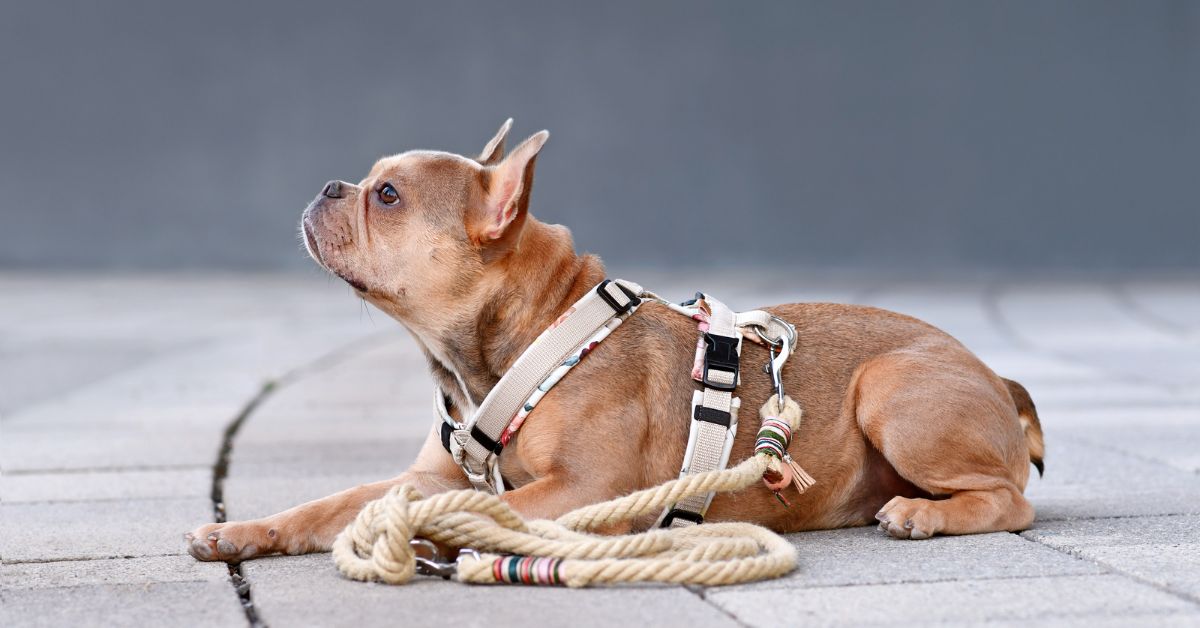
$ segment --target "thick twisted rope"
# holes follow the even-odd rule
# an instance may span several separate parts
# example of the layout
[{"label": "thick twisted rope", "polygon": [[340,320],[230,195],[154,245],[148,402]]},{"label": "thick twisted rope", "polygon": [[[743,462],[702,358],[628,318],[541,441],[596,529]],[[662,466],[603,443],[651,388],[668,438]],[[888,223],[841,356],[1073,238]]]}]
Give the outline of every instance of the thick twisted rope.
[{"label": "thick twisted rope", "polygon": [[[580,508],[554,520],[525,521],[497,496],[472,490],[453,491],[424,497],[410,485],[394,487],[383,497],[367,504],[355,519],[337,538],[332,548],[335,562],[342,574],[356,580],[403,584],[415,574],[415,553],[409,541],[423,537],[445,546],[476,549],[480,557],[462,557],[457,564],[457,578],[463,582],[478,583],[517,582],[535,584],[563,584],[573,587],[602,584],[633,582],[721,585],[778,577],[795,568],[795,550],[789,542],[763,527],[747,523],[713,523],[620,536],[598,536],[586,532],[653,513],[692,495],[740,490],[762,481],[765,475],[779,474],[784,463],[770,450],[758,449],[754,455],[733,468],[691,475],[605,502]],[[759,412],[762,417],[785,421],[795,432],[802,413],[794,400],[772,396]]]}]

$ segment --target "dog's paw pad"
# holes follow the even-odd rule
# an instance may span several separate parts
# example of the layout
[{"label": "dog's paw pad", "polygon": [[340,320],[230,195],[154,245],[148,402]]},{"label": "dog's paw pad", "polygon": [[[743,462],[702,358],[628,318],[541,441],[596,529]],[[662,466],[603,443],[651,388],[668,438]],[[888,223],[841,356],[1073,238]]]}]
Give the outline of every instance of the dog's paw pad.
[{"label": "dog's paw pad", "polygon": [[235,562],[258,554],[258,545],[251,540],[255,532],[249,525],[242,523],[220,523],[218,524],[207,524],[184,535],[188,553],[198,560]]},{"label": "dog's paw pad", "polygon": [[896,538],[917,540],[929,538],[937,532],[936,513],[932,508],[933,504],[928,500],[897,497],[891,500],[875,516],[881,530]]}]

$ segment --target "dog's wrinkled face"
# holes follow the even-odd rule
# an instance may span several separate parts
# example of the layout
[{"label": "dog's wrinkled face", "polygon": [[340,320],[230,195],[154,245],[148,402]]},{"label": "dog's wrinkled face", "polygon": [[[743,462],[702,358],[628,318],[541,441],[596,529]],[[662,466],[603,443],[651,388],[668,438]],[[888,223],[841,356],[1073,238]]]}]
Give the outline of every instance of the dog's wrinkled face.
[{"label": "dog's wrinkled face", "polygon": [[526,213],[535,157],[549,135],[544,131],[529,138],[503,159],[503,143],[512,120],[505,124],[476,160],[443,152],[413,151],[381,159],[358,185],[337,181],[329,182],[306,209],[301,222],[302,237],[311,256],[325,268],[351,285],[361,296],[406,323],[425,328],[436,312],[453,311],[454,303],[470,297],[486,266],[515,244]]}]

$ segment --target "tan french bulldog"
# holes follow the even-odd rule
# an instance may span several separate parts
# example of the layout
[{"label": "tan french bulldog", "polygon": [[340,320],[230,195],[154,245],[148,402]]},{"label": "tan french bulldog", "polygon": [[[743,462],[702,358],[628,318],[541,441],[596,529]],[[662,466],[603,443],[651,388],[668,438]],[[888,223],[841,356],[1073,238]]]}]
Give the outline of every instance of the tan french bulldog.
[{"label": "tan french bulldog", "polygon": [[[863,525],[875,520],[890,535],[903,539],[1025,529],[1035,513],[1023,494],[1031,462],[1042,470],[1043,437],[1033,403],[1022,385],[999,377],[953,337],[919,320],[876,308],[804,302],[767,309],[796,326],[800,343],[783,373],[787,392],[805,408],[803,421],[789,452],[819,482],[784,508],[764,486],[714,498],[706,520],[748,520],[784,532]],[[411,151],[379,160],[359,184],[330,181],[303,213],[302,232],[311,257],[409,330],[427,357],[434,379],[451,397],[454,414],[477,405],[535,337],[606,274],[597,256],[576,254],[568,229],[539,222],[528,211],[536,159],[550,134],[537,132],[504,157],[508,120],[475,159],[443,152]],[[697,335],[695,322],[648,301],[544,398],[500,456],[501,471],[512,487],[502,497],[527,518],[554,518],[580,506],[602,501],[677,478],[688,435],[691,397],[699,385],[690,377]],[[364,505],[397,484],[410,483],[426,495],[470,486],[442,446],[435,425],[411,469],[392,479],[360,486],[261,519],[203,525],[187,535],[188,551],[198,559],[237,561],[268,554],[325,551]],[[744,367],[738,394],[744,399],[741,422],[757,426],[756,409],[772,391],[768,374]],[[755,431],[744,429],[735,442],[731,465],[752,455]],[[766,349],[746,342],[742,355],[746,364],[766,363]]]}]

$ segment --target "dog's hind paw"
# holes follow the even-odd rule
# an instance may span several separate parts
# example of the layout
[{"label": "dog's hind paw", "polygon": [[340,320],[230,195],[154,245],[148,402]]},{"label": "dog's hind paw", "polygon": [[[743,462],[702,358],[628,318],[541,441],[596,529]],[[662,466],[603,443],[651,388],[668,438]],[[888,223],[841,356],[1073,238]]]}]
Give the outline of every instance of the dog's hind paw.
[{"label": "dog's hind paw", "polygon": [[874,516],[879,522],[879,528],[896,538],[917,540],[929,538],[939,530],[937,519],[941,516],[930,506],[934,505],[929,500],[900,497],[894,497]]}]

